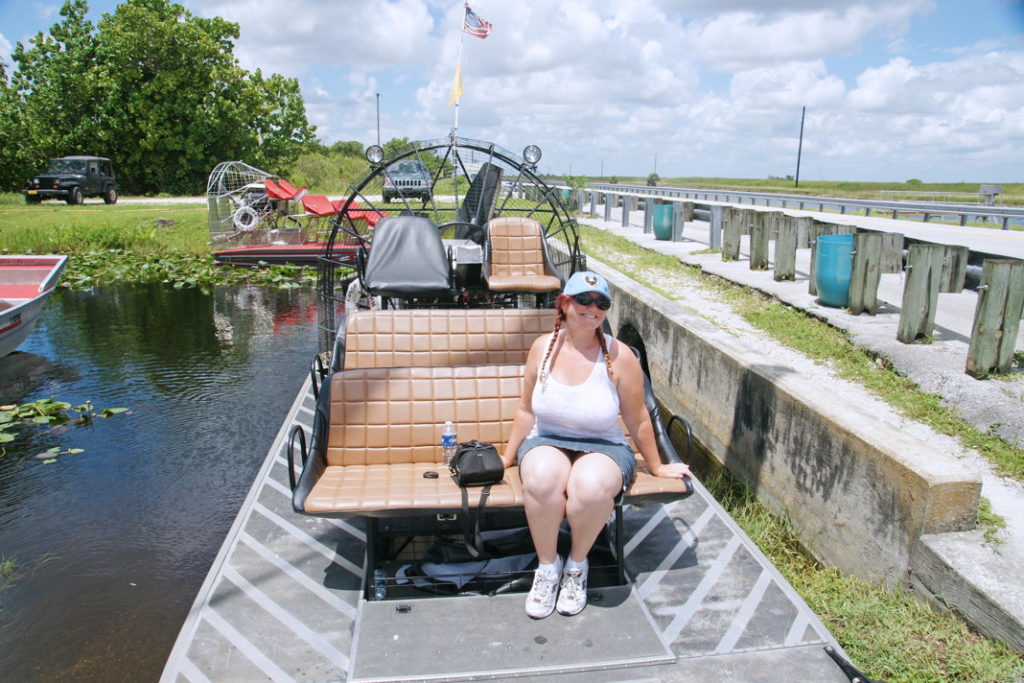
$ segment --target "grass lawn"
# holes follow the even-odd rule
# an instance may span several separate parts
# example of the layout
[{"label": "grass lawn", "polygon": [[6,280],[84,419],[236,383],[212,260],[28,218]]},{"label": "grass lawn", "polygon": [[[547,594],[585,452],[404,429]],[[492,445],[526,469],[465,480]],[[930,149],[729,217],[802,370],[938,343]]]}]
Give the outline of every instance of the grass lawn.
[{"label": "grass lawn", "polygon": [[50,201],[34,206],[27,206],[19,194],[0,195],[0,253],[52,253],[69,255],[68,266],[61,280],[62,286],[76,288],[120,282],[166,282],[176,287],[250,283],[278,287],[311,286],[315,284],[315,269],[289,266],[270,266],[263,268],[234,268],[216,266],[211,257],[205,202],[187,203],[104,204],[91,202],[77,207]]}]

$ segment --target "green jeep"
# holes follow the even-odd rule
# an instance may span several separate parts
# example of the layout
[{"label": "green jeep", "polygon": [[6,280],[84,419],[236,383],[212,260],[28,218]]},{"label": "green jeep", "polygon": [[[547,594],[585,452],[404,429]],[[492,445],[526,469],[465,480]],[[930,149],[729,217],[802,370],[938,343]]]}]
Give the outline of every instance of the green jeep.
[{"label": "green jeep", "polygon": [[32,177],[22,191],[28,204],[36,204],[45,199],[55,198],[64,199],[69,205],[82,204],[85,197],[102,197],[106,204],[115,204],[118,197],[118,187],[111,161],[106,158],[90,156],[69,156],[49,160],[47,172]]}]

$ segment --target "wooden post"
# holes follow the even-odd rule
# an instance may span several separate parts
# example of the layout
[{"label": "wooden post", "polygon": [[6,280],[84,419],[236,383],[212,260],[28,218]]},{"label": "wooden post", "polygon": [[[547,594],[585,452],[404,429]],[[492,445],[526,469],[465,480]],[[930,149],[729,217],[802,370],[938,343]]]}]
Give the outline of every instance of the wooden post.
[{"label": "wooden post", "polygon": [[809,217],[796,217],[797,231],[797,248],[808,248],[814,246],[810,239],[810,234],[811,224],[813,219]]},{"label": "wooden post", "polygon": [[673,202],[673,222],[672,241],[677,241],[682,240],[685,226],[685,202]]},{"label": "wooden post", "polygon": [[769,231],[769,240],[777,240],[780,223],[785,215],[780,211],[768,211],[768,216],[767,223]]},{"label": "wooden post", "polygon": [[713,250],[715,249],[722,250],[723,214],[723,206],[719,204],[713,204],[710,206],[709,235],[709,248]]},{"label": "wooden post", "polygon": [[797,222],[793,217],[782,215],[778,228],[778,236],[776,241],[774,281],[795,280],[795,265],[797,245]]},{"label": "wooden post", "polygon": [[757,212],[751,223],[750,258],[750,270],[766,270],[769,266],[769,249],[771,230],[771,216],[776,212]]},{"label": "wooden post", "polygon": [[742,221],[742,235],[752,235],[753,229],[753,225],[759,220],[758,217],[759,212],[753,209],[741,209]]},{"label": "wooden post", "polygon": [[853,226],[841,225],[819,221],[812,219],[812,224],[808,233],[814,237],[811,241],[811,253],[808,289],[809,294],[816,296],[818,294],[815,273],[818,247],[817,242],[817,238],[824,235],[843,234],[855,234],[857,229]]},{"label": "wooden post", "polygon": [[726,207],[723,218],[722,257],[723,261],[733,261],[739,259],[741,237],[743,233],[744,215],[744,211],[733,207]]},{"label": "wooden post", "polygon": [[940,292],[957,293],[963,290],[966,277],[969,250],[967,246],[945,245],[942,278]]},{"label": "wooden post", "polygon": [[683,222],[692,222],[694,219],[694,202],[682,202],[683,214]]},{"label": "wooden post", "polygon": [[902,273],[904,256],[903,251],[904,235],[900,233],[880,233],[882,236],[881,273]]},{"label": "wooden post", "polygon": [[851,314],[857,315],[865,311],[873,316],[877,310],[877,292],[881,274],[881,254],[884,236],[880,233],[859,233],[854,236],[854,257],[852,265],[848,308]]},{"label": "wooden post", "polygon": [[991,259],[984,262],[967,360],[966,373],[974,377],[981,377],[993,371],[1002,374],[1008,373],[1011,368],[1024,305],[1024,262],[1007,259]]},{"label": "wooden post", "polygon": [[934,321],[942,274],[942,266],[944,251],[943,245],[915,244],[910,247],[907,267],[909,271],[906,279],[897,336],[898,340],[903,343],[912,343],[922,338],[930,338],[934,329]]},{"label": "wooden post", "polygon": [[837,224],[812,218],[810,224],[808,237],[812,247],[819,236],[823,235],[844,234],[852,234],[852,232],[847,232],[840,229],[847,226],[842,226]]}]

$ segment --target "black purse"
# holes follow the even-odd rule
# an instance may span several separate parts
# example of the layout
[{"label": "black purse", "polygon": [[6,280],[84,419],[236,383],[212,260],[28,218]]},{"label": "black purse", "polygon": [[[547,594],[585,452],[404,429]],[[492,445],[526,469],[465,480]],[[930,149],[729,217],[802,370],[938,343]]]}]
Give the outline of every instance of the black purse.
[{"label": "black purse", "polygon": [[450,470],[455,481],[460,487],[486,486],[498,483],[504,478],[504,465],[495,447],[491,444],[474,440],[459,444],[458,448],[449,465]]},{"label": "black purse", "polygon": [[[462,499],[463,525],[463,532],[466,548],[474,558],[480,557],[483,546],[480,528],[480,523],[492,485],[502,482],[504,474],[504,465],[494,445],[473,440],[459,444],[458,448],[449,465],[453,480],[460,486]],[[482,487],[480,499],[476,512],[475,529],[471,527],[467,487]]]}]

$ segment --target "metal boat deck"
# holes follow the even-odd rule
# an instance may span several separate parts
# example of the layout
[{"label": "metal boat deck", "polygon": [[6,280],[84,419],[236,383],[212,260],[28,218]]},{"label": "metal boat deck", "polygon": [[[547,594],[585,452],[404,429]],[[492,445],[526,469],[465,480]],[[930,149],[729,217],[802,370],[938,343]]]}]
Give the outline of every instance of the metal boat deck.
[{"label": "metal boat deck", "polygon": [[400,601],[366,602],[361,593],[366,538],[360,522],[308,517],[292,512],[286,460],[287,435],[294,424],[311,425],[314,402],[307,379],[269,452],[267,458],[191,609],[163,672],[162,681],[439,680],[532,678],[539,680],[781,680],[848,681],[824,650],[825,645],[840,648],[821,622],[746,535],[698,482],[694,496],[674,503],[626,508],[626,561],[631,583],[624,587],[591,590],[591,604],[579,615],[533,621],[523,612],[524,595],[435,597]]}]

